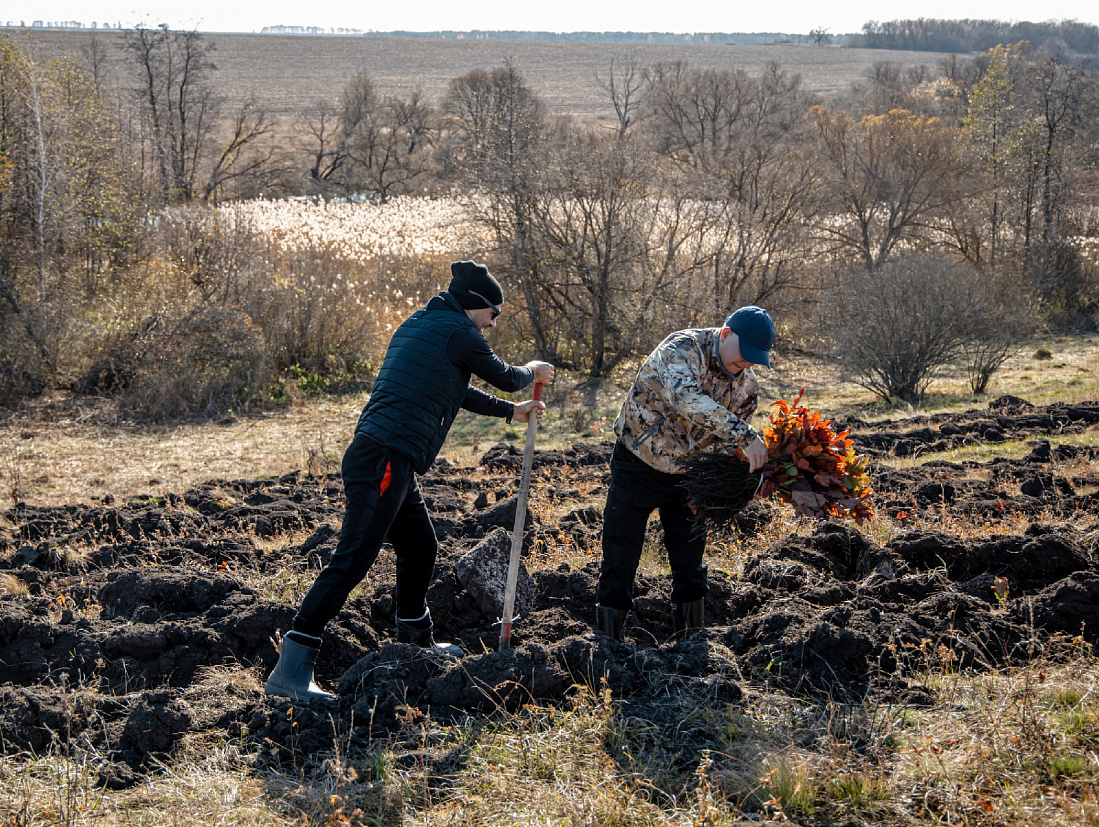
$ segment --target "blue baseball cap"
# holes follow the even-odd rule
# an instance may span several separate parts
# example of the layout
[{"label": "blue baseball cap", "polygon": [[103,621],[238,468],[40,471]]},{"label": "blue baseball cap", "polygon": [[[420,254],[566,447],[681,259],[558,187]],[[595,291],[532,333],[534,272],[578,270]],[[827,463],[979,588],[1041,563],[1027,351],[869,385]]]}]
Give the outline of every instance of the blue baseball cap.
[{"label": "blue baseball cap", "polygon": [[770,367],[769,352],[774,343],[776,328],[771,316],[762,308],[754,305],[740,308],[726,319],[725,326],[737,334],[742,357],[752,363]]}]

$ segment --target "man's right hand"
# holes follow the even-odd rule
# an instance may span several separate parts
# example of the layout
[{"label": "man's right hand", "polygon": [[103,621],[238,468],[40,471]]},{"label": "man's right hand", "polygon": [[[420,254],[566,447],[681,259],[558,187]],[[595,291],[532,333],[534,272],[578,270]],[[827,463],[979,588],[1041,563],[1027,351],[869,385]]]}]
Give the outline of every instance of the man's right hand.
[{"label": "man's right hand", "polygon": [[539,382],[543,384],[549,384],[554,381],[555,373],[555,368],[551,363],[540,361],[530,361],[525,366],[534,370],[534,382]]},{"label": "man's right hand", "polygon": [[741,449],[745,459],[749,462],[750,470],[753,472],[760,469],[767,462],[768,456],[768,451],[764,442],[758,436],[750,443]]}]

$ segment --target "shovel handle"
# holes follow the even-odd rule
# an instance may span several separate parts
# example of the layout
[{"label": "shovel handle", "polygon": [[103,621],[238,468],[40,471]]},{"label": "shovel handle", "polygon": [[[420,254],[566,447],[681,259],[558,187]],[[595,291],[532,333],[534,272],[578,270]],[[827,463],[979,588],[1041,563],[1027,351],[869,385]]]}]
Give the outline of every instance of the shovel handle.
[{"label": "shovel handle", "polygon": [[[527,432],[515,518],[501,623],[501,633],[498,647],[501,652],[510,647],[510,638],[514,620],[514,607],[525,522],[535,440],[538,424],[537,410],[532,410],[527,425]],[[532,397],[533,401],[541,401],[543,383],[535,382]]]}]

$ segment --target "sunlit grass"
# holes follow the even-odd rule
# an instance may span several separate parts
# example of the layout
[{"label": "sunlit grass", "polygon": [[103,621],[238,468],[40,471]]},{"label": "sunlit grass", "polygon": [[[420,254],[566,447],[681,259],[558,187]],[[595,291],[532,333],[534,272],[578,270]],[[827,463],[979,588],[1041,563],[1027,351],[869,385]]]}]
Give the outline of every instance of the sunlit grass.
[{"label": "sunlit grass", "polygon": [[760,368],[761,395],[760,412],[765,413],[770,402],[780,398],[790,399],[804,386],[803,403],[827,416],[854,415],[869,421],[986,408],[989,402],[1003,395],[1017,396],[1035,405],[1047,405],[1057,402],[1068,403],[1099,399],[1099,335],[1051,336],[1025,340],[992,378],[987,391],[978,395],[972,394],[963,364],[950,366],[933,378],[920,405],[895,401],[887,403],[861,386],[832,359],[800,355],[783,356],[780,342],[773,370]]},{"label": "sunlit grass", "polygon": [[934,461],[986,463],[997,458],[1013,460],[1021,459],[1032,452],[1037,441],[1044,439],[1055,445],[1062,445],[1092,448],[1099,446],[1099,429],[1091,428],[1077,433],[1037,433],[1021,439],[1010,439],[1002,442],[988,443],[983,442],[951,448],[943,451],[928,451],[905,457],[890,457],[888,461],[893,468],[912,468]]}]

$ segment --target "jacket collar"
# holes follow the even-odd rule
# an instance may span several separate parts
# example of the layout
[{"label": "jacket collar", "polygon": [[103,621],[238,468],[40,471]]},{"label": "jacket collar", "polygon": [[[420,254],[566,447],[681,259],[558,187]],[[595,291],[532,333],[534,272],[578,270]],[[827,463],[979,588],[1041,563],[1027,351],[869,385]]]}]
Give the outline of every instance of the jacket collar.
[{"label": "jacket collar", "polygon": [[471,326],[475,328],[473,321],[467,316],[465,311],[456,298],[448,292],[444,291],[432,298],[423,309],[429,312],[453,312],[461,315],[462,319]]},{"label": "jacket collar", "polygon": [[436,310],[440,310],[445,309],[464,314],[465,312],[455,296],[448,292],[443,291],[431,299],[425,309]]}]

